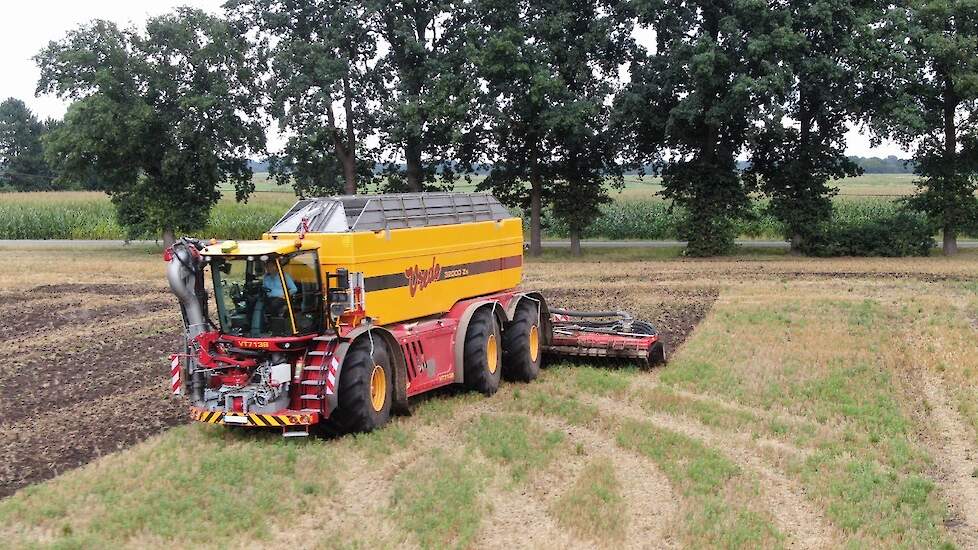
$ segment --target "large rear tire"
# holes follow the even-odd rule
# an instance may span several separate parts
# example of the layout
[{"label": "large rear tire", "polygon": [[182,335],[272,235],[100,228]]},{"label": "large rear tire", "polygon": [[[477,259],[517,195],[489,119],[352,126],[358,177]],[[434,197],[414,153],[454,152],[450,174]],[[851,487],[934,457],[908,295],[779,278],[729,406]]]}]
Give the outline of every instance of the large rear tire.
[{"label": "large rear tire", "polygon": [[361,337],[353,343],[346,354],[340,374],[338,389],[338,406],[332,413],[327,422],[333,430],[344,433],[369,432],[387,423],[390,417],[393,394],[393,380],[391,362],[386,345],[376,337],[373,343],[373,353],[371,357],[371,343],[369,337]]},{"label": "large rear tire", "polygon": [[471,318],[465,334],[463,367],[464,371],[464,384],[468,388],[488,396],[494,394],[499,388],[502,369],[502,350],[499,326],[490,308],[481,308]]},{"label": "large rear tire", "polygon": [[530,382],[538,377],[541,364],[543,342],[539,322],[538,305],[529,300],[524,300],[517,308],[511,321],[503,334],[503,376],[508,380]]}]

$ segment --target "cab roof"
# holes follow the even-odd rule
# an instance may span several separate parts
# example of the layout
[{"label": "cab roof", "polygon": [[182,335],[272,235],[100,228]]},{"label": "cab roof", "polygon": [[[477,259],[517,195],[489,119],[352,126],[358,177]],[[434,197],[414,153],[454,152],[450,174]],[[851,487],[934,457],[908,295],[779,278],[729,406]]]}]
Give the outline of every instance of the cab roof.
[{"label": "cab roof", "polygon": [[204,256],[245,256],[278,255],[290,254],[302,250],[313,250],[319,248],[319,243],[313,240],[285,239],[278,240],[255,240],[241,241],[229,240],[216,242],[205,247],[201,252]]}]

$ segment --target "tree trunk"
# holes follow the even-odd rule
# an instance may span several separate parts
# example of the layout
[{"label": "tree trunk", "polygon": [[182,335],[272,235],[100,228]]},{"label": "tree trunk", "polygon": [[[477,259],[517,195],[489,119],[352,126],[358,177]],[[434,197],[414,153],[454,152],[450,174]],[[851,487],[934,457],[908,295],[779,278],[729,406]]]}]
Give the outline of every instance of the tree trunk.
[{"label": "tree trunk", "polygon": [[569,231],[570,241],[570,246],[572,255],[577,256],[582,256],[582,251],[580,241],[580,233],[577,229],[572,227]]},{"label": "tree trunk", "polygon": [[420,145],[415,138],[408,138],[405,148],[406,174],[407,185],[410,192],[418,192],[422,191],[421,171],[421,149]]},{"label": "tree trunk", "polygon": [[[956,134],[955,113],[958,102],[954,90],[951,78],[946,75],[943,96],[944,138],[945,142],[944,159],[951,166],[955,166],[956,148]],[[950,208],[945,207],[944,215],[943,240],[943,256],[952,256],[957,254],[958,249],[956,240],[957,232],[953,226],[955,222],[949,221],[947,215]],[[947,194],[951,192],[950,187],[951,181],[944,181],[945,205],[949,200]],[[947,177],[946,173],[943,177]]]},{"label": "tree trunk", "polygon": [[354,127],[353,118],[352,95],[349,82],[349,78],[343,78],[344,98],[345,124],[346,135],[345,136],[345,150],[346,154],[343,159],[343,164],[345,183],[345,192],[350,195],[356,194],[357,190],[356,155],[356,137]]},{"label": "tree trunk", "polygon": [[801,255],[801,249],[804,239],[800,233],[794,233],[791,238],[790,243],[790,249],[789,253],[796,256]]},{"label": "tree trunk", "polygon": [[956,238],[958,233],[952,228],[946,225],[943,227],[943,255],[948,256],[952,256],[958,254],[958,247]]},{"label": "tree trunk", "polygon": [[163,244],[164,248],[168,248],[174,244],[175,240],[175,233],[173,228],[163,228],[162,233]]},{"label": "tree trunk", "polygon": [[529,251],[531,256],[538,257],[542,254],[541,233],[542,184],[538,173],[531,173],[530,222],[530,247]]},{"label": "tree trunk", "polygon": [[344,178],[344,189],[347,194],[355,194],[356,190],[355,145],[352,141],[353,137],[349,125],[350,109],[347,104],[348,98],[344,98],[344,103],[346,108],[347,126],[347,135],[345,139],[336,126],[336,122],[331,103],[326,110],[327,118],[333,138],[334,152],[335,157],[339,160],[343,168]]},{"label": "tree trunk", "polygon": [[355,158],[353,154],[350,154],[343,157],[342,160],[345,184],[344,189],[345,193],[349,195],[354,195],[357,191],[357,185],[356,162]]}]

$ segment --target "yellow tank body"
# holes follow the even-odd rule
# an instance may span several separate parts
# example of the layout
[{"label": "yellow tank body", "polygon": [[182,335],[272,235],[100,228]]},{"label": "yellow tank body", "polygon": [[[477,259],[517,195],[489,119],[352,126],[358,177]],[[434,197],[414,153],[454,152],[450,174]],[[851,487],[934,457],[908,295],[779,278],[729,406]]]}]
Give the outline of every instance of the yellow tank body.
[{"label": "yellow tank body", "polygon": [[[490,211],[477,216],[457,214],[455,223],[432,223],[439,220],[437,214],[413,227],[395,227],[409,222],[398,223],[397,219],[371,223],[351,223],[348,231],[306,232],[303,240],[317,242],[320,262],[324,282],[328,273],[335,274],[338,268],[364,273],[366,293],[366,312],[377,324],[388,324],[445,313],[460,300],[513,288],[519,284],[522,276],[523,248],[522,222],[496,203]],[[274,232],[275,228],[262,239],[295,241],[299,233]],[[425,194],[427,201],[437,203],[436,199],[450,194]],[[435,212],[437,207],[427,206],[428,212]],[[486,197],[496,202],[490,195],[471,194]],[[368,228],[358,231],[358,225]]]}]

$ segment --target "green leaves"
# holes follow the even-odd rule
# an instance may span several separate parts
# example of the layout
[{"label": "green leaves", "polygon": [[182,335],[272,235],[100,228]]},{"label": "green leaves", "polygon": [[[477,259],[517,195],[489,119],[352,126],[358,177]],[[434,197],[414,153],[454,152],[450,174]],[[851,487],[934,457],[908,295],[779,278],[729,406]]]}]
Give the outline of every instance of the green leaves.
[{"label": "green leaves", "polygon": [[0,189],[7,187],[20,191],[38,191],[55,189],[54,174],[45,160],[42,138],[50,129],[56,126],[55,122],[41,123],[21,100],[9,98],[0,104]]},{"label": "green leaves", "polygon": [[228,4],[232,20],[242,27],[256,30],[262,38],[261,53],[268,58],[271,73],[262,88],[271,114],[278,119],[280,127],[292,134],[282,155],[271,163],[271,174],[281,184],[292,184],[298,194],[355,192],[373,179],[372,170],[361,170],[371,155],[361,137],[374,133],[375,104],[379,83],[374,60],[377,53],[377,33],[371,26],[370,8],[363,2],[346,2],[335,0],[236,0]]},{"label": "green leaves", "polygon": [[107,21],[96,21],[72,31],[61,41],[51,43],[35,57],[42,71],[38,90],[77,100],[68,109],[64,125],[54,130],[48,140],[48,157],[58,165],[63,178],[89,179],[93,174],[112,198],[120,222],[136,233],[148,230],[191,231],[205,226],[210,210],[220,197],[216,185],[227,180],[233,184],[241,201],[254,189],[247,163],[248,154],[264,150],[264,128],[259,118],[255,75],[262,70],[262,61],[246,38],[225,21],[198,10],[180,8],[172,13],[150,19],[143,30],[133,28],[122,30]]},{"label": "green leaves", "polygon": [[978,150],[966,145],[978,137],[978,14],[973,0],[913,0],[890,7],[877,34],[888,52],[869,73],[872,92],[878,95],[880,108],[869,116],[874,130],[880,136],[894,139],[915,150],[916,173],[920,175],[919,192],[908,204],[941,224],[945,238],[945,254],[954,253],[957,233],[974,226],[978,209],[974,196],[978,183]]},{"label": "green leaves", "polygon": [[[530,209],[534,196],[541,204],[550,202],[555,215],[566,223],[572,236],[579,235],[598,216],[599,206],[610,201],[604,182],[607,177],[613,186],[621,186],[620,140],[613,124],[611,102],[618,70],[627,60],[631,26],[623,3],[610,1],[564,2],[529,2],[517,0],[483,0],[472,5],[474,52],[479,76],[487,82],[484,110],[486,156],[493,160],[493,170],[482,185],[509,205]],[[534,216],[530,225],[539,229],[539,218]],[[525,182],[532,182],[528,193]]]}]

